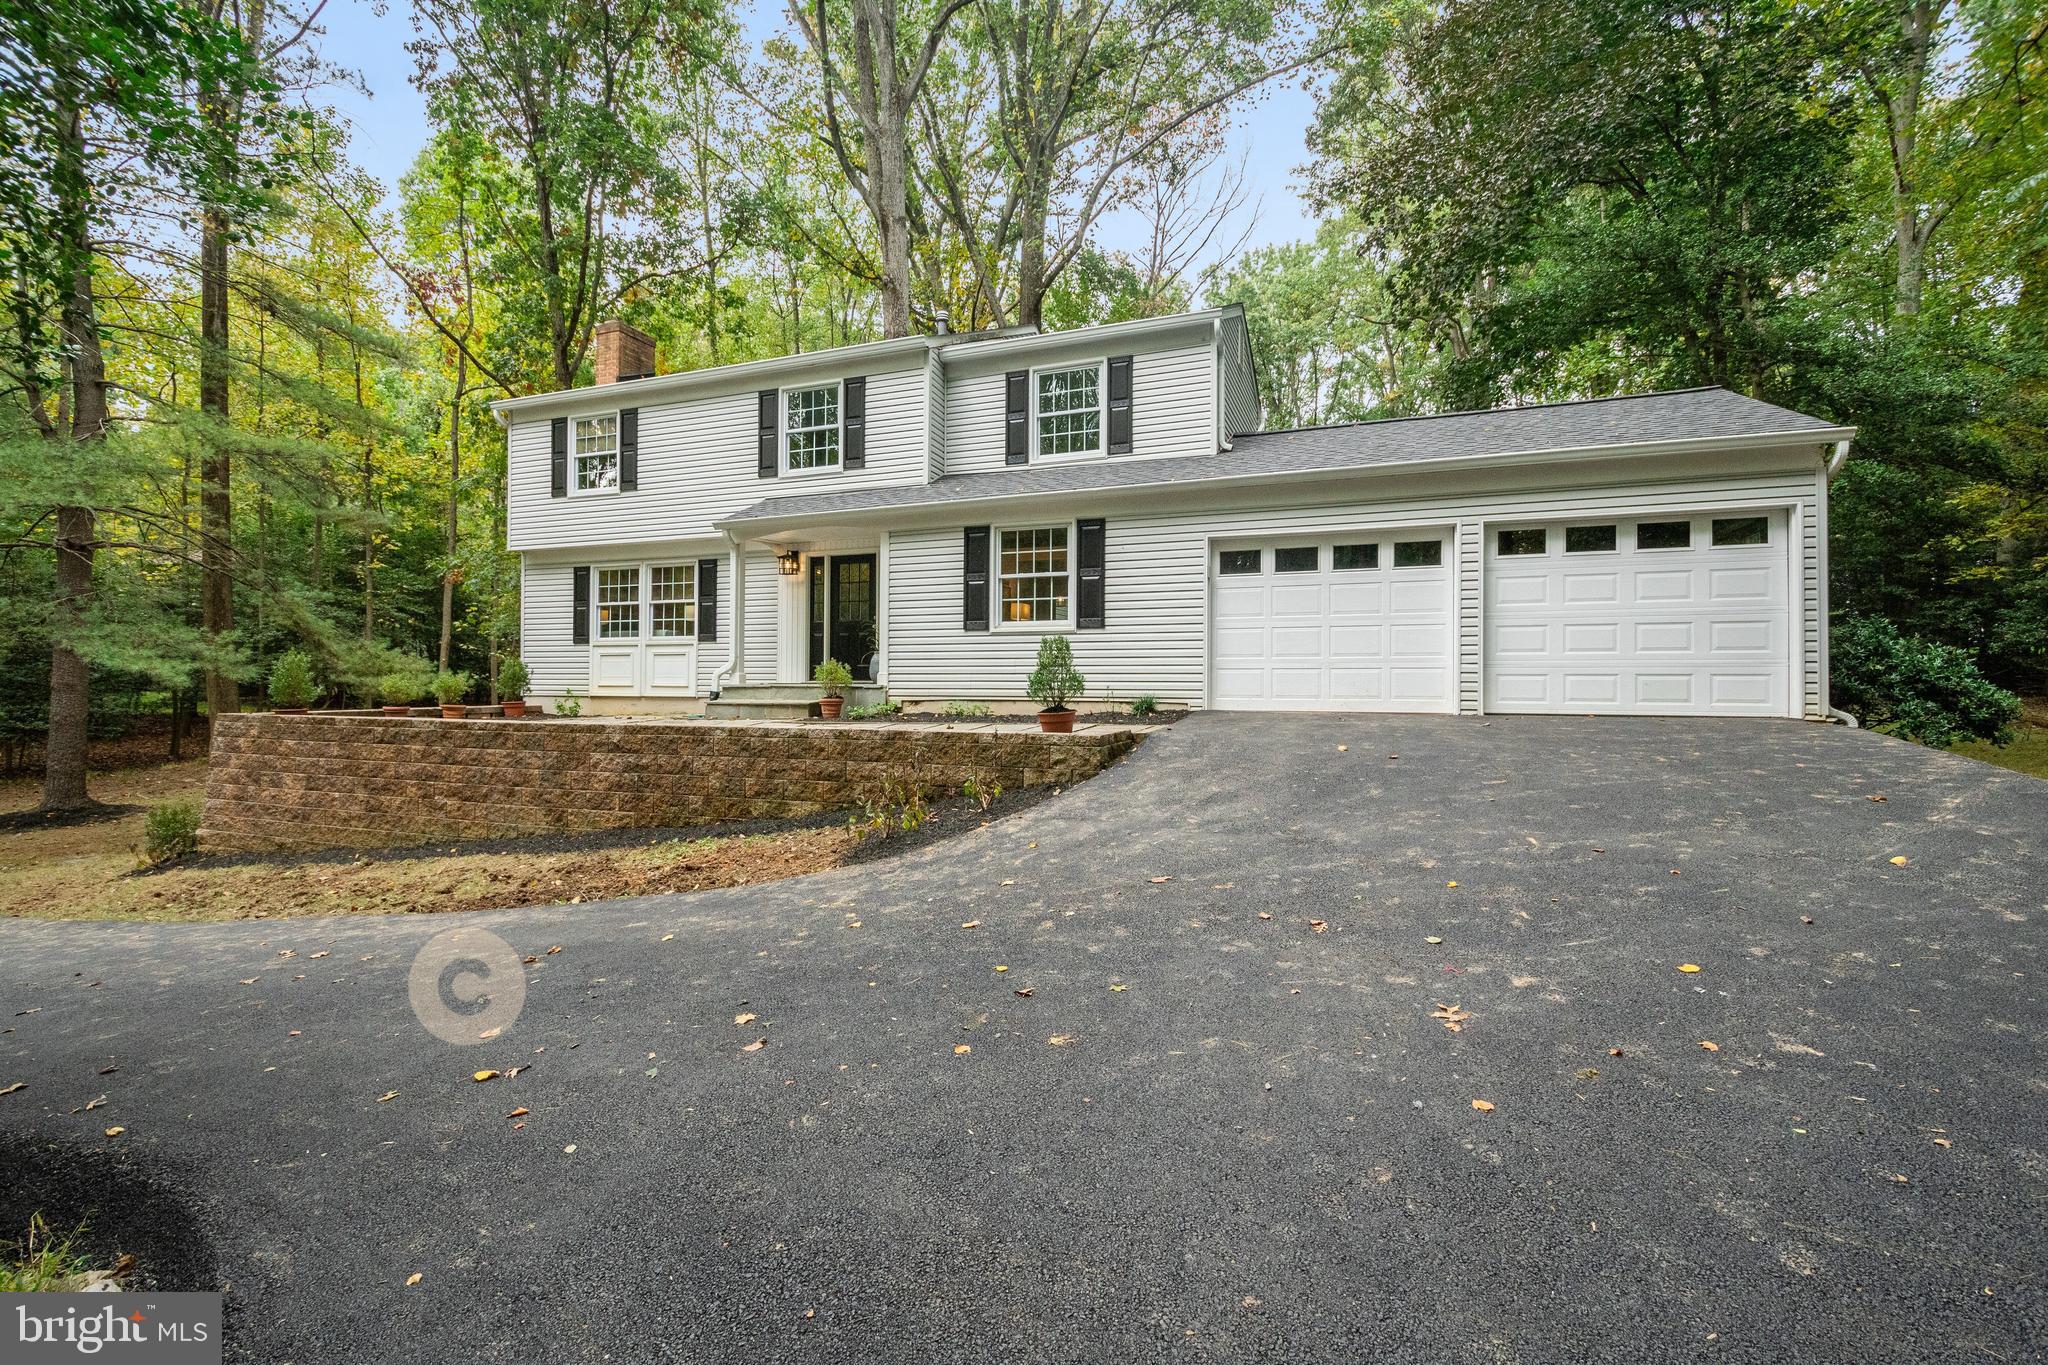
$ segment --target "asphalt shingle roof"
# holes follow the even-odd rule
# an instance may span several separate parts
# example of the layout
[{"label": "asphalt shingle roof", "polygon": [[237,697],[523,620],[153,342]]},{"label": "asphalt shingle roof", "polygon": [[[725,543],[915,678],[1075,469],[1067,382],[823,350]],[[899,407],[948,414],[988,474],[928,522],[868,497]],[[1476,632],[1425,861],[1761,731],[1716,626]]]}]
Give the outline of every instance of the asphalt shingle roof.
[{"label": "asphalt shingle roof", "polygon": [[1831,423],[1718,388],[1704,388],[1584,401],[1250,434],[1237,438],[1232,449],[1188,457],[1036,465],[985,473],[946,476],[929,484],[891,486],[763,500],[725,519],[732,522],[847,514],[1061,492],[1086,492],[1271,475],[1371,469],[1376,466],[1637,445],[1652,442],[1837,431]]}]

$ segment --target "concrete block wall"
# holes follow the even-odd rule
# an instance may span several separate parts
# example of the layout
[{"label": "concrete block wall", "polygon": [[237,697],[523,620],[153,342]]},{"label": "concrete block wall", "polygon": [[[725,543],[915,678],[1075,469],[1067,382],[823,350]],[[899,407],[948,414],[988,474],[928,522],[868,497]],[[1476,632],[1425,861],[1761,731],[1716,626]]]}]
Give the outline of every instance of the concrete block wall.
[{"label": "concrete block wall", "polygon": [[811,725],[622,724],[599,719],[491,720],[249,713],[222,717],[214,729],[201,835],[204,846],[217,851],[393,846],[437,840],[698,824],[712,821],[784,817],[849,806],[895,782],[915,781],[933,794],[957,792],[969,775],[1013,789],[1071,783],[1093,775],[1134,747],[1139,736],[1123,730],[1059,736],[1021,730]]}]

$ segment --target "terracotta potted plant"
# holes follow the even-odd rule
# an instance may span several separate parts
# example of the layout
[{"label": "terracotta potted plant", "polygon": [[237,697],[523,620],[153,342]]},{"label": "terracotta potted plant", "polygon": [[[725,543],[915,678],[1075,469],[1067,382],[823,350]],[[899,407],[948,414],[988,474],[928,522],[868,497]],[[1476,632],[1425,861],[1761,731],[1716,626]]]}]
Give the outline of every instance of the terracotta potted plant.
[{"label": "terracotta potted plant", "polygon": [[312,658],[302,651],[292,650],[281,655],[273,666],[268,685],[269,695],[275,714],[304,714],[321,692],[313,674]]},{"label": "terracotta potted plant", "polygon": [[1040,644],[1036,666],[1027,683],[1027,694],[1042,705],[1038,717],[1042,731],[1049,733],[1072,733],[1075,714],[1066,703],[1085,689],[1085,678],[1074,669],[1069,642],[1064,635],[1048,635]]},{"label": "terracotta potted plant", "polygon": [[376,691],[380,700],[382,713],[387,716],[405,716],[410,714],[411,704],[426,690],[420,675],[403,672],[394,672],[376,680]]},{"label": "terracotta potted plant", "polygon": [[845,689],[850,686],[853,680],[851,672],[846,665],[834,659],[828,658],[816,667],[812,680],[822,688],[822,695],[819,702],[821,716],[825,718],[838,718],[842,713]]},{"label": "terracotta potted plant", "polygon": [[497,684],[503,715],[509,718],[523,717],[526,713],[526,704],[523,694],[529,682],[528,670],[519,658],[511,658],[500,663]]},{"label": "terracotta potted plant", "polygon": [[467,714],[464,700],[472,685],[472,679],[467,673],[460,671],[445,671],[436,675],[432,685],[433,694],[440,704],[442,716],[446,718],[462,718]]}]

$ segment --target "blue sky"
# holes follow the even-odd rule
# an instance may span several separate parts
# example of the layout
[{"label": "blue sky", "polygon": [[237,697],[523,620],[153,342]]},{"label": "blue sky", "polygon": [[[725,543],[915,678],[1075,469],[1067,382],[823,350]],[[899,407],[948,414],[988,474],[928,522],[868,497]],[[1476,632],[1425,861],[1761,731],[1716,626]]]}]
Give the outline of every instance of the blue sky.
[{"label": "blue sky", "polygon": [[[379,5],[371,0],[332,0],[323,17],[327,30],[324,52],[329,61],[358,72],[368,93],[334,87],[320,97],[345,115],[352,128],[351,152],[356,162],[391,188],[409,165],[427,136],[422,101],[408,80],[414,64],[404,45],[415,37],[408,0]],[[1313,97],[1296,86],[1276,83],[1240,112],[1232,134],[1230,156],[1245,155],[1253,195],[1259,202],[1259,217],[1247,244],[1252,247],[1304,238],[1313,231],[1313,222],[1303,198],[1301,169],[1310,160],[1303,138],[1313,114]],[[1135,246],[1137,224],[1124,215],[1106,219],[1098,228],[1099,239],[1111,249]],[[772,0],[749,5],[748,30],[758,37],[779,25],[783,9]]]}]

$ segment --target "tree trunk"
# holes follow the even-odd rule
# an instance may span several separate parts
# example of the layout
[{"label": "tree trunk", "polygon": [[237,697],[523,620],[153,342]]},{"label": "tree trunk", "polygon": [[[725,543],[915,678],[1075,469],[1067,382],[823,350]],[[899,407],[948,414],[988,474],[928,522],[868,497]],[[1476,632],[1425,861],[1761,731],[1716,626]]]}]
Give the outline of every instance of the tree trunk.
[{"label": "tree trunk", "polygon": [[[52,650],[42,809],[75,810],[93,806],[87,787],[90,678],[87,662],[77,649],[92,591],[95,517],[90,506],[62,506],[55,513],[55,586],[51,624]],[[62,306],[61,326],[69,356],[71,422],[65,455],[78,463],[90,458],[105,437],[108,418],[104,361],[94,298],[90,197],[82,110],[72,106],[61,115],[55,172],[65,250],[72,261],[71,288]]]},{"label": "tree trunk", "polygon": [[448,564],[443,575],[438,663],[442,673],[451,668],[452,621],[456,578],[455,558],[458,550],[459,530],[459,495],[461,472],[461,451],[460,436],[463,397],[466,386],[466,350],[456,347],[457,371],[451,408],[449,454],[450,460],[448,495],[446,513],[446,549]]},{"label": "tree trunk", "polygon": [[[228,561],[232,545],[232,455],[226,429],[230,418],[229,380],[228,223],[223,210],[210,205],[202,213],[200,259],[200,318],[201,330],[199,406],[217,425],[205,435],[200,472],[201,623],[209,645],[219,650],[233,626],[233,585]],[[214,662],[205,670],[205,692],[210,715],[231,714],[241,709],[237,682]]]},{"label": "tree trunk", "polygon": [[907,168],[906,121],[899,112],[893,119],[885,109],[882,133],[871,150],[870,178],[875,197],[875,211],[881,266],[880,300],[884,338],[899,338],[910,334],[911,263],[910,228],[907,204]]}]

